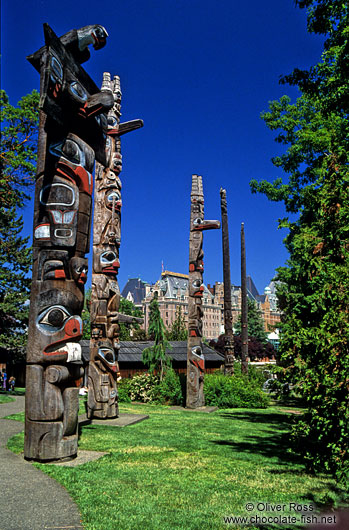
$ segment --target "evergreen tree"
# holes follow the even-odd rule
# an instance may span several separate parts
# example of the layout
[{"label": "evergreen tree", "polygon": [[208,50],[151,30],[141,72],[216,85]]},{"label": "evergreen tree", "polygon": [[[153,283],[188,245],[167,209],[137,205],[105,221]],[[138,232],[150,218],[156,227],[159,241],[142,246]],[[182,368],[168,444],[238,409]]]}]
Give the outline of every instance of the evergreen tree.
[{"label": "evergreen tree", "polygon": [[155,371],[159,372],[160,380],[162,380],[165,369],[171,366],[171,360],[167,354],[166,356],[166,349],[170,347],[169,343],[166,339],[166,329],[160,314],[159,305],[158,306],[157,296],[155,296],[149,306],[150,310],[148,332],[149,338],[154,341],[154,345],[143,350],[142,356],[142,360],[145,365],[147,365],[150,371]]},{"label": "evergreen tree", "polygon": [[83,331],[82,340],[90,340],[91,336],[91,327],[90,312],[91,296],[92,288],[90,287],[85,291],[84,302],[84,306],[82,311],[81,316],[83,323]]},{"label": "evergreen tree", "polygon": [[[141,331],[140,324],[135,322],[131,324],[121,323],[119,324],[120,328],[120,339],[125,341],[129,340],[133,340],[135,332],[137,332],[136,335],[141,335]],[[142,318],[143,314],[141,310],[134,305],[131,301],[125,299],[121,297],[119,307],[119,312],[123,314]]]},{"label": "evergreen tree", "polygon": [[278,293],[280,308],[283,312],[281,330],[280,352],[286,376],[293,380],[306,400],[308,409],[295,428],[296,439],[311,468],[331,471],[342,481],[349,473],[348,452],[348,391],[349,369],[348,343],[349,335],[348,311],[349,275],[349,208],[349,123],[348,119],[349,101],[348,67],[349,5],[339,0],[298,0],[297,4],[302,8],[308,8],[308,31],[325,35],[326,39],[321,61],[307,71],[296,70],[281,81],[299,87],[301,95],[293,104],[287,96],[270,104],[270,109],[261,116],[271,130],[279,130],[275,141],[288,147],[283,155],[273,158],[273,163],[288,175],[288,180],[278,179],[272,183],[251,181],[252,191],[264,193],[270,200],[283,202],[288,213],[297,214],[296,220],[282,219],[278,225],[289,229],[285,244],[290,256],[286,266],[278,269],[279,288]]},{"label": "evergreen tree", "polygon": [[[254,337],[258,341],[264,345],[267,341],[267,334],[264,329],[264,323],[261,311],[255,301],[249,298],[247,299],[248,305],[248,333],[249,337]],[[235,335],[241,335],[241,329],[242,325],[241,320],[241,315],[240,313],[238,320],[234,326],[235,330]]]},{"label": "evergreen tree", "polygon": [[176,308],[176,315],[175,319],[172,323],[171,328],[168,330],[167,335],[168,340],[179,341],[183,341],[188,339],[188,333],[187,326],[184,320],[182,313],[182,309],[180,305]]},{"label": "evergreen tree", "polygon": [[35,164],[37,153],[38,113],[39,94],[35,91],[19,100],[18,107],[12,107],[5,91],[1,89],[0,94],[2,132],[1,139],[0,176],[0,346],[10,351],[13,361],[16,357],[24,358],[28,317],[30,286],[29,274],[31,266],[31,251],[28,247],[28,238],[20,237],[23,226],[23,219],[18,214],[18,210],[24,206],[26,201],[29,197],[27,193],[32,189],[36,170]]}]

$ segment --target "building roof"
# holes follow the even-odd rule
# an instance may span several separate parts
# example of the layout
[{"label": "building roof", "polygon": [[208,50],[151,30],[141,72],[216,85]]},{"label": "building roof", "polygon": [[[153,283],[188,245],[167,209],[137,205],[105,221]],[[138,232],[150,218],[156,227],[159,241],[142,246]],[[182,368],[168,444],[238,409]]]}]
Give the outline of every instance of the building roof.
[{"label": "building roof", "polygon": [[140,304],[145,297],[145,287],[146,283],[139,278],[129,278],[121,293],[122,298],[127,298],[129,293],[131,293],[133,300],[133,304]]},{"label": "building roof", "polygon": [[162,272],[161,276],[173,276],[183,278],[189,279],[189,275],[185,274],[179,273],[169,271],[165,270],[167,271]]},{"label": "building roof", "polygon": [[[145,348],[150,347],[154,344],[154,341],[120,341],[120,349],[118,359],[122,369],[122,363],[126,362],[128,363],[133,362],[137,363],[142,362],[142,353]],[[174,361],[186,362],[187,356],[187,341],[170,341],[171,349],[167,349],[166,352]],[[214,362],[224,362],[224,356],[214,350],[205,344],[203,344],[203,352],[205,361]],[[89,341],[87,340],[80,341],[82,349],[82,354],[84,362],[88,362],[89,358]]]},{"label": "building roof", "polygon": [[246,283],[248,294],[248,295],[256,300],[258,300],[259,295],[260,296],[256,287],[251,277],[252,276],[247,276],[246,279]]},{"label": "building roof", "polygon": [[157,282],[161,292],[161,295],[167,298],[175,298],[187,295],[189,279],[187,275],[182,274],[166,273],[161,274],[161,279]]}]

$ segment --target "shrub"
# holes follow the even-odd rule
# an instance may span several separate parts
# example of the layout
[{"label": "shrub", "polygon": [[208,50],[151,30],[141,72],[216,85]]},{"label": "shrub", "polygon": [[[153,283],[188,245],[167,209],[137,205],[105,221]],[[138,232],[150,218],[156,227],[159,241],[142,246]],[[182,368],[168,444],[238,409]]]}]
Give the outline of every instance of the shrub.
[{"label": "shrub", "polygon": [[144,403],[149,403],[153,402],[156,395],[155,386],[159,384],[159,376],[147,373],[143,373],[134,376],[130,381],[129,391],[129,395],[132,401],[140,401]]},{"label": "shrub", "polygon": [[248,376],[237,374],[231,377],[220,374],[206,374],[204,382],[204,389],[206,405],[218,406],[220,408],[266,408],[269,403],[269,397],[261,391],[259,384],[255,381],[249,380]]},{"label": "shrub", "polygon": [[130,391],[131,379],[125,379],[127,378],[119,380],[118,383],[118,401],[121,402],[127,402],[127,403],[131,402],[130,393]]},{"label": "shrub", "polygon": [[183,397],[180,379],[176,372],[172,369],[167,369],[163,377],[163,380],[158,383],[154,388],[155,396],[155,400],[159,403],[169,405],[183,405]]}]

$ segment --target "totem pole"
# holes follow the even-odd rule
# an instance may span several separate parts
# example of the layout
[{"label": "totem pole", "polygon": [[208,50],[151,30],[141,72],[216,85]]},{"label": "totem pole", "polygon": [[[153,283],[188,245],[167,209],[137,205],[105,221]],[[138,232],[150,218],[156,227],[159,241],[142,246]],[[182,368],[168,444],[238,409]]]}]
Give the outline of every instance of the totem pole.
[{"label": "totem pole", "polygon": [[202,181],[202,177],[197,175],[192,175],[191,202],[190,228],[189,249],[189,286],[188,309],[188,335],[187,358],[187,391],[186,406],[193,409],[204,406],[205,402],[203,388],[205,364],[202,347],[202,334],[203,320],[202,298],[204,289],[203,282],[203,272],[204,268],[203,259],[203,230],[216,229],[220,228],[220,222],[215,220],[204,220],[204,199]]},{"label": "totem pole", "polygon": [[87,260],[85,256],[89,249],[89,239],[93,185],[92,174],[95,159],[104,165],[106,161],[105,142],[107,127],[107,111],[113,107],[114,99],[111,91],[101,92],[80,64],[89,58],[88,44],[92,44],[96,50],[106,45],[107,32],[102,26],[96,25],[70,31],[59,39],[48,25],[44,23],[45,46],[27,58],[40,73],[40,111],[38,157],[34,207],[33,266],[27,353],[25,443],[24,458],[43,461],[74,457],[77,453],[78,431],[78,384],[82,374],[80,340],[82,336],[81,314],[84,298],[84,286],[87,276]]},{"label": "totem pole", "polygon": [[143,322],[141,319],[118,313],[120,298],[117,276],[120,265],[119,258],[119,250],[121,239],[121,182],[119,177],[122,167],[121,145],[120,136],[131,131],[143,126],[142,120],[135,120],[120,124],[121,93],[119,76],[115,76],[112,81],[109,73],[104,73],[101,91],[112,92],[115,103],[108,113],[108,130],[106,140],[106,159],[104,164],[96,162],[94,204],[93,243],[93,264],[91,306],[91,325],[90,358],[88,373],[88,417],[106,419],[118,416],[117,383],[117,377],[119,373],[118,361],[119,341],[119,322]]},{"label": "totem pole", "polygon": [[241,351],[241,360],[242,362],[241,369],[243,373],[248,373],[248,308],[247,295],[246,272],[246,259],[245,242],[244,223],[241,223],[241,344],[242,342]]},{"label": "totem pole", "polygon": [[227,204],[226,197],[226,190],[221,188],[220,192],[221,198],[222,239],[223,261],[224,302],[224,326],[225,330],[224,337],[224,351],[225,355],[224,372],[227,375],[232,375],[234,372],[234,342],[232,322],[231,282],[230,265],[229,235],[228,226]]}]

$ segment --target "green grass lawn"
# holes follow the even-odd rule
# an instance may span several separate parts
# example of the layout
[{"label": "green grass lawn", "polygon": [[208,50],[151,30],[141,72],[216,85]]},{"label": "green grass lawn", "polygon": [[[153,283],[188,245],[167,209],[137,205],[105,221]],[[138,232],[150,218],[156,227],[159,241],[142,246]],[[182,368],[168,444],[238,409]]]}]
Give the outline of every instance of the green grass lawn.
[{"label": "green grass lawn", "polygon": [[[107,451],[107,455],[98,460],[73,468],[44,464],[35,464],[66,487],[80,508],[85,530],[209,530],[228,529],[233,526],[223,523],[223,517],[233,515],[249,515],[244,509],[246,502],[280,504],[295,502],[301,504],[317,503],[321,508],[330,498],[336,483],[326,475],[313,476],[306,473],[301,463],[288,451],[289,427],[293,416],[285,412],[285,408],[274,406],[267,409],[238,409],[220,410],[210,414],[197,412],[175,411],[163,406],[132,404],[121,404],[121,413],[148,413],[150,418],[140,423],[123,428],[88,425],[82,428],[79,446],[81,450]],[[23,451],[23,433],[10,439],[9,448],[18,452]],[[296,527],[284,525],[283,529]]]},{"label": "green grass lawn", "polygon": [[15,401],[15,399],[11,396],[7,394],[3,393],[5,394],[0,394],[0,404],[2,403],[6,403]]}]

